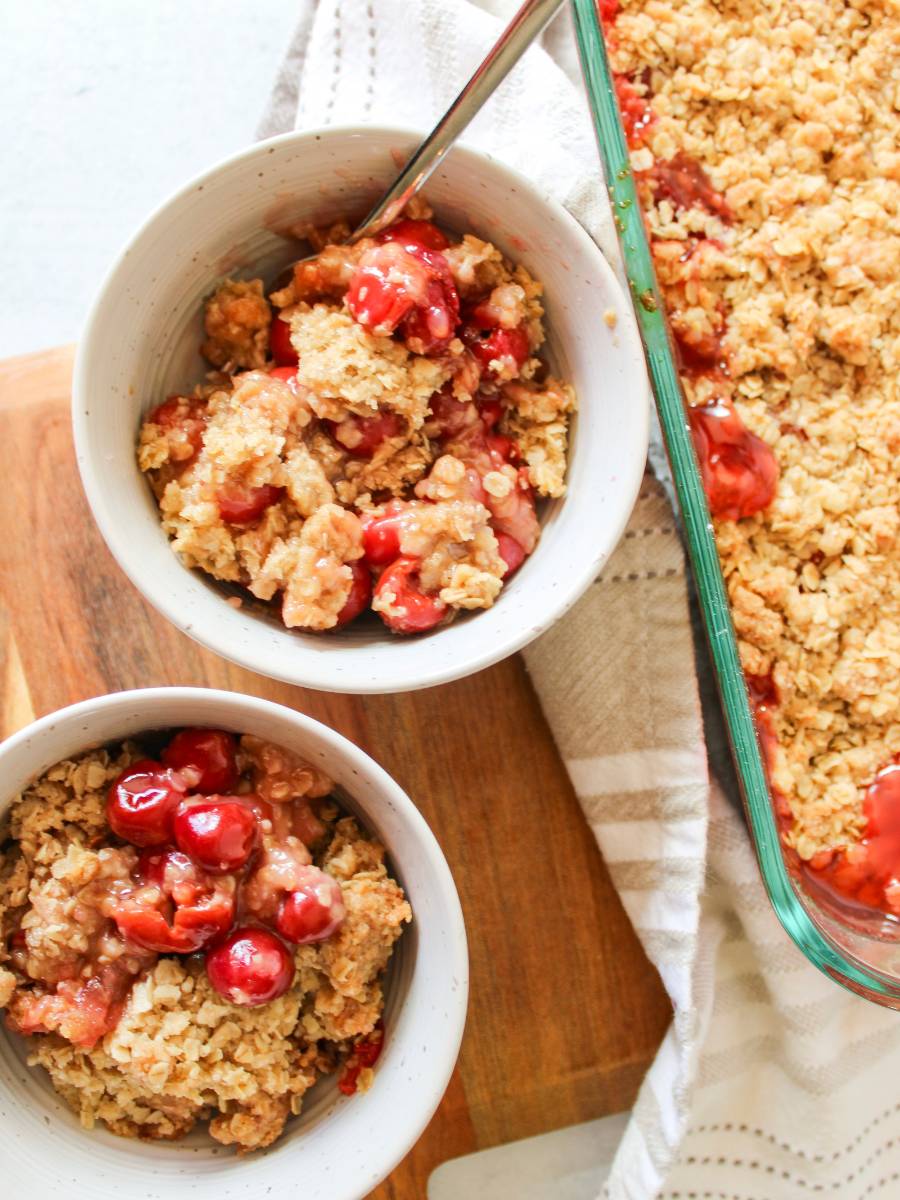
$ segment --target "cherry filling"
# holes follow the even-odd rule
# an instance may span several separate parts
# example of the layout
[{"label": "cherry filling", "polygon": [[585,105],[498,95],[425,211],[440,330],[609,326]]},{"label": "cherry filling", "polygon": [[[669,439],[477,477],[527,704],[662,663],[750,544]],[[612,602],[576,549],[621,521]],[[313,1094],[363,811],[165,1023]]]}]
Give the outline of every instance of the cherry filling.
[{"label": "cherry filling", "polygon": [[704,486],[712,514],[720,519],[733,520],[751,516],[765,509],[774,499],[778,477],[778,468],[773,452],[765,442],[746,428],[730,402],[715,399],[711,404],[689,408],[688,415]]},{"label": "cherry filling", "polygon": [[651,109],[648,95],[643,95],[637,90],[633,77],[623,74],[615,74],[614,82],[619,109],[628,146],[632,149],[637,149],[643,145],[646,132],[657,119]]},{"label": "cherry filling", "polygon": [[282,899],[275,920],[275,927],[282,937],[293,944],[306,944],[323,940],[334,934],[342,925],[345,915],[345,907],[340,886],[336,879],[314,866],[307,866],[302,884]]},{"label": "cherry filling", "polygon": [[396,242],[411,251],[423,250],[442,251],[449,247],[449,238],[433,223],[426,220],[406,218],[396,222],[376,238],[380,242]]},{"label": "cherry filling", "polygon": [[[518,375],[522,366],[530,356],[531,350],[530,342],[526,329],[521,325],[511,329],[497,327],[486,331],[470,325],[463,329],[462,337],[476,359],[482,367],[487,378],[496,378],[498,374],[503,374],[507,377]],[[493,364],[500,363],[502,369],[499,373]]]},{"label": "cherry filling", "polygon": [[362,257],[350,281],[345,299],[350,313],[359,324],[377,334],[391,335],[417,302],[424,302],[430,276],[421,261],[405,248],[393,242],[370,249]]},{"label": "cherry filling", "polygon": [[107,821],[116,835],[137,846],[156,846],[170,841],[175,810],[184,797],[188,787],[178,773],[152,760],[139,761],[126,768],[110,788],[107,801]]},{"label": "cherry filling", "polygon": [[402,522],[405,506],[400,502],[389,502],[381,514],[368,514],[362,518],[364,552],[366,561],[372,566],[386,566],[401,555],[400,541]]},{"label": "cherry filling", "polygon": [[439,251],[427,249],[412,242],[405,246],[396,241],[386,241],[365,252],[351,279],[346,295],[347,308],[357,322],[377,334],[389,335],[397,331],[413,351],[423,354],[436,354],[445,349],[454,335],[459,316],[459,298],[447,261]]},{"label": "cherry filling", "polygon": [[227,793],[234,787],[238,779],[238,770],[236,760],[236,743],[233,735],[224,731],[209,729],[185,729],[176,734],[162,754],[163,763],[179,772],[190,788],[201,793]]},{"label": "cherry filling", "polygon": [[443,441],[458,437],[466,431],[478,425],[480,418],[476,407],[471,401],[460,401],[453,395],[451,386],[447,384],[431,398],[426,428],[429,435]]},{"label": "cherry filling", "polygon": [[208,872],[216,874],[239,870],[247,863],[256,845],[259,830],[256,816],[252,808],[239,797],[215,796],[205,800],[187,800],[180,805],[174,817],[174,837],[179,848],[199,866]]},{"label": "cherry filling", "polygon": [[383,1024],[379,1021],[372,1032],[366,1037],[357,1042],[354,1046],[338,1085],[341,1091],[348,1096],[356,1093],[360,1074],[364,1068],[372,1069],[380,1057],[384,1042]]},{"label": "cherry filling", "polygon": [[778,690],[771,673],[764,675],[744,674],[761,750],[776,815],[782,832],[790,828],[793,818],[789,803],[783,793],[773,786],[771,779],[777,745],[773,713],[779,702]]},{"label": "cherry filling", "polygon": [[[539,535],[539,525],[536,513],[534,494],[527,480],[527,476],[524,471],[520,470],[516,486],[504,497],[488,497],[488,505],[492,514],[491,524],[497,535],[503,534],[515,541],[526,555],[530,554],[536,545]],[[501,555],[507,561],[501,549]]]},{"label": "cherry filling", "polygon": [[863,811],[867,821],[864,835],[857,843],[838,850],[821,852],[806,864],[806,869],[817,884],[840,897],[870,908],[900,915],[900,765],[893,764],[880,771],[866,792]]},{"label": "cherry filling", "polygon": [[207,408],[205,402],[193,397],[184,397],[175,395],[170,397],[150,413],[147,420],[163,429],[168,435],[176,431],[180,436],[180,445],[170,446],[170,458],[176,461],[182,468],[187,466],[201,450],[207,421]]},{"label": "cherry filling", "polygon": [[387,602],[388,611],[378,611],[383,620],[395,633],[419,633],[433,628],[446,618],[447,605],[436,596],[427,594],[421,590],[419,582],[419,558],[402,555],[384,570],[374,589],[374,597]]},{"label": "cherry filling", "polygon": [[348,414],[341,422],[325,421],[335,440],[354,457],[370,459],[385,440],[401,435],[405,427],[403,420],[395,412],[382,412],[370,417],[362,417],[355,414]]},{"label": "cherry filling", "polygon": [[499,423],[503,416],[504,409],[501,401],[494,397],[488,397],[478,396],[476,400],[477,411],[481,420],[487,431],[493,430]]},{"label": "cherry filling", "polygon": [[98,968],[98,972],[85,980],[65,980],[58,983],[54,992],[41,995],[30,994],[27,1005],[17,1006],[7,1017],[9,1026],[25,1036],[37,1033],[58,1032],[75,1045],[89,1049],[117,1024],[134,976],[114,963]]},{"label": "cherry filling", "polygon": [[297,370],[296,366],[278,366],[271,368],[268,372],[269,376],[289,384],[293,383],[296,380]]},{"label": "cherry filling", "polygon": [[501,434],[487,433],[485,437],[485,444],[490,454],[497,457],[505,463],[515,463],[521,460],[517,444],[510,438]]},{"label": "cherry filling", "polygon": [[495,534],[498,544],[498,551],[506,566],[503,576],[504,580],[508,580],[518,569],[522,564],[527,556],[521,544],[509,535],[503,532],[498,532]]},{"label": "cherry filling", "polygon": [[720,329],[705,331],[701,333],[678,324],[673,315],[672,329],[676,346],[679,369],[681,373],[693,376],[722,374],[727,375],[727,361],[723,343],[725,328],[724,317]]},{"label": "cherry filling", "polygon": [[455,283],[446,260],[443,255],[436,251],[422,250],[417,255],[430,268],[431,278],[427,287],[425,301],[412,309],[402,323],[402,333],[407,346],[415,352],[425,355],[434,355],[443,352],[454,337],[459,317],[459,300]]},{"label": "cherry filling", "polygon": [[352,574],[352,579],[350,592],[344,605],[337,617],[336,628],[340,628],[348,624],[368,608],[372,595],[372,576],[364,561],[358,560],[349,564]]},{"label": "cherry filling", "polygon": [[682,151],[678,151],[672,158],[666,161],[656,161],[646,174],[656,202],[668,199],[677,211],[699,206],[728,224],[734,219],[724,196],[715,189],[700,163]]},{"label": "cherry filling", "polygon": [[249,524],[259,519],[267,509],[278,500],[283,492],[282,488],[267,484],[255,487],[237,482],[230,482],[221,486],[216,493],[216,500],[222,520],[232,524]]},{"label": "cherry filling", "polygon": [[209,982],[216,991],[233,1004],[253,1007],[271,1002],[284,994],[290,988],[294,975],[293,957],[280,939],[266,929],[255,926],[236,930],[206,954],[206,968]]},{"label": "cherry filling", "polygon": [[193,953],[229,929],[234,919],[236,882],[232,876],[211,877],[180,850],[170,849],[159,851],[148,849],[139,857],[136,885],[119,893],[115,898],[111,914],[122,936],[140,946],[161,953]]},{"label": "cherry filling", "polygon": [[271,321],[269,341],[271,355],[278,366],[295,366],[298,362],[298,355],[291,341],[289,324],[276,314]]}]

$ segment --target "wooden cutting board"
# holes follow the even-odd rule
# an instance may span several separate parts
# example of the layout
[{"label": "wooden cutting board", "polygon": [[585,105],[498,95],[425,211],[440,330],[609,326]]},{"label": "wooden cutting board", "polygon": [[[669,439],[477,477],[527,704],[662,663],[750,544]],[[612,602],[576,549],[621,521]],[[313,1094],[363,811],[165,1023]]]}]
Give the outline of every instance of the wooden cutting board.
[{"label": "wooden cutting board", "polygon": [[244,671],[201,649],[158,616],[119,571],[95,528],[81,492],[70,435],[69,404],[72,350],[64,348],[0,363],[0,667],[3,682],[0,732],[5,737],[35,717],[78,700],[120,689],[173,684],[221,687],[273,699],[330,724],[382,762],[422,810],[446,853],[460,893],[469,935],[471,990],[468,1022],[459,1062],[440,1108],[415,1149],[371,1196],[373,1200],[424,1200],[427,1178],[437,1164],[459,1155],[630,1107],[671,1015],[667,997],[631,928],[571,788],[521,661],[516,657],[466,680],[417,693],[359,698],[300,690]]}]

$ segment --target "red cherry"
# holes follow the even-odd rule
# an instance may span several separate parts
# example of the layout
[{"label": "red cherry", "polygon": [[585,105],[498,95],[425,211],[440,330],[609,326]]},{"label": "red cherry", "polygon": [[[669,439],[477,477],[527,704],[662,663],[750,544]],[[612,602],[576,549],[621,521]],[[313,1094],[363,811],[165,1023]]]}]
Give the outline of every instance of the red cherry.
[{"label": "red cherry", "polygon": [[392,562],[401,555],[400,540],[403,510],[400,505],[389,503],[381,515],[368,515],[362,518],[363,534],[363,543],[366,561],[372,566],[382,566]]},{"label": "red cherry", "polygon": [[365,252],[351,279],[346,296],[347,307],[357,322],[379,334],[389,334],[399,329],[406,342],[414,341],[413,349],[422,354],[432,354],[444,350],[454,335],[459,313],[459,298],[447,261],[439,252],[415,246],[407,248],[396,242],[385,242]]},{"label": "red cherry", "polygon": [[217,874],[238,870],[246,864],[254,848],[257,839],[258,823],[252,808],[236,797],[216,796],[204,801],[186,801],[179,806],[174,818],[174,833],[176,844],[200,866],[209,872]]},{"label": "red cherry", "polygon": [[477,405],[479,415],[485,427],[485,430],[489,432],[497,426],[502,418],[504,410],[501,401],[495,398],[480,400]]},{"label": "red cherry", "polygon": [[194,728],[183,730],[176,734],[162,754],[163,763],[181,772],[191,790],[203,793],[227,793],[237,784],[236,742],[232,734],[220,730]]},{"label": "red cherry", "polygon": [[711,404],[689,408],[688,415],[704,486],[712,514],[722,519],[733,520],[751,516],[766,508],[774,499],[778,477],[778,466],[771,448],[761,439],[746,428],[730,402],[715,401]]},{"label": "red cherry", "polygon": [[235,482],[222,485],[215,494],[220,514],[224,521],[234,524],[247,524],[259,519],[265,510],[279,499],[284,489],[267,484],[257,487],[252,487]]},{"label": "red cherry", "polygon": [[496,359],[512,365],[516,375],[531,353],[530,341],[526,330],[521,326],[512,329],[494,328],[486,337],[477,327],[470,324],[463,331],[463,339],[490,379],[495,373],[489,366]]},{"label": "red cherry", "polygon": [[151,846],[163,844],[170,840],[174,812],[187,790],[184,782],[176,772],[150,759],[138,761],[124,770],[110,788],[107,801],[107,820],[114,833],[121,838],[138,846]]},{"label": "red cherry", "polygon": [[289,893],[280,904],[275,922],[277,931],[288,941],[295,944],[305,944],[324,940],[334,934],[344,921],[346,911],[340,886],[336,879],[317,868],[311,866],[306,869],[309,878],[300,888]]},{"label": "red cherry", "polygon": [[457,400],[447,384],[430,400],[430,409],[427,421],[429,434],[441,440],[456,438],[468,430],[478,425],[478,411],[473,402]]},{"label": "red cherry", "polygon": [[[180,429],[184,435],[195,457],[201,450],[203,442],[203,435],[207,422],[207,407],[205,402],[193,397],[185,397],[173,395],[149,413],[147,421],[157,425],[165,431]],[[186,466],[192,459],[184,459],[181,465]]]},{"label": "red cherry", "polygon": [[289,383],[296,379],[297,371],[296,366],[279,366],[269,369],[268,373],[270,377]]},{"label": "red cherry", "polygon": [[156,850],[146,849],[139,858],[137,869],[138,885],[129,893],[116,897],[112,917],[123,936],[141,946],[159,953],[193,953],[229,929],[234,919],[236,883],[232,876],[213,879],[179,849]]},{"label": "red cherry", "polygon": [[290,987],[295,973],[292,956],[281,940],[267,930],[255,926],[237,930],[207,953],[206,960],[207,976],[212,987],[230,1003],[245,1006],[259,1006],[282,996]]},{"label": "red cherry", "polygon": [[419,558],[401,556],[384,570],[374,590],[375,598],[392,594],[391,612],[378,612],[382,619],[395,633],[417,633],[432,629],[447,616],[447,606],[436,596],[424,594],[418,587]]},{"label": "red cherry", "polygon": [[459,297],[449,266],[443,255],[436,251],[422,250],[416,252],[418,257],[429,266],[432,277],[428,285],[424,302],[417,305],[403,320],[401,330],[405,343],[414,351],[426,355],[434,355],[443,352],[454,337],[459,318]]},{"label": "red cherry", "polygon": [[724,195],[716,190],[698,161],[682,151],[678,151],[670,160],[657,159],[648,173],[655,200],[668,199],[676,210],[702,208],[726,223],[731,223],[733,216]]},{"label": "red cherry", "polygon": [[504,580],[508,580],[518,569],[526,559],[526,553],[520,543],[506,533],[499,532],[495,534],[498,544],[498,552],[506,565],[506,569],[503,575]]},{"label": "red cherry", "polygon": [[701,333],[693,330],[683,329],[673,325],[672,331],[676,347],[679,372],[694,377],[707,376],[713,378],[720,378],[728,373],[727,362],[727,353],[722,343],[725,330],[724,322],[719,330],[709,330]]},{"label": "red cherry", "polygon": [[617,101],[627,143],[630,149],[637,149],[643,144],[646,131],[656,123],[656,117],[650,105],[651,98],[649,94],[642,95],[635,85],[636,75],[616,74],[614,81]]},{"label": "red cherry", "polygon": [[54,993],[42,994],[35,991],[20,992],[21,1001],[16,1008],[15,1017],[11,1012],[7,1017],[8,1026],[23,1034],[62,1032],[66,1040],[77,1046],[88,1049],[117,1024],[124,1005],[124,1001],[134,977],[117,962],[96,968],[98,973],[86,979],[64,979],[57,984]]},{"label": "red cherry", "polygon": [[499,456],[501,463],[514,463],[519,461],[520,455],[517,444],[506,435],[490,433],[485,436],[485,443],[490,454]]},{"label": "red cherry", "polygon": [[298,355],[291,341],[289,324],[276,315],[271,322],[270,331],[270,350],[272,357],[279,366],[289,366],[298,364]]},{"label": "red cherry", "polygon": [[380,334],[391,334],[416,302],[416,297],[424,298],[429,280],[428,271],[416,257],[399,245],[388,244],[375,247],[365,253],[351,278],[345,298],[349,312],[359,324]]},{"label": "red cherry", "polygon": [[351,413],[341,422],[326,421],[335,440],[354,457],[371,459],[378,448],[385,440],[399,436],[404,431],[404,421],[394,412],[383,412],[371,417],[361,417]]},{"label": "red cherry", "polygon": [[368,607],[372,594],[372,582],[371,573],[363,561],[358,560],[349,564],[353,575],[350,592],[344,606],[337,616],[336,628],[342,627],[350,623]]},{"label": "red cherry", "polygon": [[308,799],[304,798],[297,798],[289,806],[282,806],[282,810],[287,807],[291,833],[301,841],[307,848],[312,847],[321,841],[328,831],[327,826],[322,822],[313,809]]},{"label": "red cherry", "polygon": [[492,514],[492,526],[498,538],[501,533],[514,539],[527,554],[531,553],[539,537],[540,529],[536,513],[534,494],[521,469],[516,487],[503,497],[487,496],[487,504]]},{"label": "red cherry", "polygon": [[380,1020],[371,1034],[354,1044],[338,1086],[344,1094],[351,1095],[357,1091],[358,1080],[363,1068],[372,1068],[380,1057],[384,1043],[384,1028]]},{"label": "red cherry", "polygon": [[442,251],[450,245],[449,240],[437,226],[428,220],[401,219],[380,234],[377,240],[383,242],[391,241],[399,243],[409,250],[423,249]]},{"label": "red cherry", "polygon": [[[249,793],[229,798],[248,806],[254,814],[259,823],[269,822],[270,828],[274,826],[275,816],[275,810],[272,804],[253,793]],[[268,833],[271,830],[263,830]]]}]

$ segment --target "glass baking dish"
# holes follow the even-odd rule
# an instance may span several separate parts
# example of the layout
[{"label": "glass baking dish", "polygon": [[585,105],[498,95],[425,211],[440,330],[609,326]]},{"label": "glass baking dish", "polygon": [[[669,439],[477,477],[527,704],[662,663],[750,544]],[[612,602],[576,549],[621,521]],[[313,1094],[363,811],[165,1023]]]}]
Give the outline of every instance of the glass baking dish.
[{"label": "glass baking dish", "polygon": [[900,926],[896,919],[868,910],[841,911],[818,903],[783,849],[733,625],[713,533],[713,528],[689,429],[684,400],[618,110],[597,7],[604,0],[573,0],[577,40],[607,187],[609,191],[633,305],[638,322],[682,520],[684,534],[746,814],[765,887],[782,925],[807,958],[828,976],[855,993],[884,1006],[900,1009]]}]

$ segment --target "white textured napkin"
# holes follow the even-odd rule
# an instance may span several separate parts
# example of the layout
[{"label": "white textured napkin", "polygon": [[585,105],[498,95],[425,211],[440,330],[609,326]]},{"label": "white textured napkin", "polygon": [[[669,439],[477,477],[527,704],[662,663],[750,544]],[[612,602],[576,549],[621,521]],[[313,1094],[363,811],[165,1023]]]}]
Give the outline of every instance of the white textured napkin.
[{"label": "white textured napkin", "polygon": [[[900,1016],[851,997],[816,972],[782,932],[765,896],[742,820],[717,785],[709,785],[682,552],[671,509],[658,482],[648,475],[622,543],[601,577],[574,610],[524,655],[577,793],[630,916],[673,1001],[674,1020],[641,1091],[605,1191],[614,1200],[787,1200],[822,1194],[849,1200],[900,1196]],[[347,123],[387,123],[427,129],[453,98],[516,5],[508,0],[300,0],[297,29],[259,134]],[[572,210],[618,267],[618,254],[567,18],[553,24],[470,127],[465,140],[507,161]]]}]

